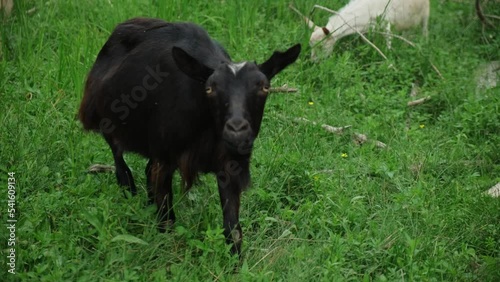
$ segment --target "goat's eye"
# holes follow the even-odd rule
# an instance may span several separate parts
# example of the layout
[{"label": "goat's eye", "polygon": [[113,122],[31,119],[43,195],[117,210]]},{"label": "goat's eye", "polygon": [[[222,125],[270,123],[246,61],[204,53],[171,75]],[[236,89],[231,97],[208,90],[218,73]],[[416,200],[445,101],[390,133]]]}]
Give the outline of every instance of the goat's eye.
[{"label": "goat's eye", "polygon": [[206,87],[205,90],[207,95],[211,95],[213,91],[212,88],[213,87]]}]

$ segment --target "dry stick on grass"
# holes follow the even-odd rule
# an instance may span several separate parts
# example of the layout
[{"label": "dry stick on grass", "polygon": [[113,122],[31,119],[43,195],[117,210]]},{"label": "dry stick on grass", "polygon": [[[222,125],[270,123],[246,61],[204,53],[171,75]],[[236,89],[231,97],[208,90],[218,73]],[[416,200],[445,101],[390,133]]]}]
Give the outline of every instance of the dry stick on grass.
[{"label": "dry stick on grass", "polygon": [[35,8],[37,7],[34,7],[26,11],[26,13],[27,15],[31,15],[35,13],[37,9]]},{"label": "dry stick on grass", "polygon": [[427,96],[427,97],[422,98],[408,102],[407,105],[409,107],[416,106],[422,104],[427,101],[431,99],[431,96]]},{"label": "dry stick on grass", "polygon": [[269,92],[280,93],[291,93],[298,92],[298,89],[296,88],[288,87],[286,84],[280,87],[276,87],[270,88]]},{"label": "dry stick on grass", "polygon": [[[328,132],[338,134],[343,134],[343,132],[344,130],[349,128],[353,126],[349,125],[340,127],[336,127],[325,124],[321,124],[321,128]],[[307,119],[302,117],[300,117],[292,119],[297,122],[308,123],[314,125],[318,125],[317,122],[311,121]]]},{"label": "dry stick on grass", "polygon": [[290,10],[291,9],[301,16],[306,23],[310,28],[314,28],[314,24],[309,18],[304,15],[290,3],[289,6]]},{"label": "dry stick on grass", "polygon": [[441,79],[445,80],[438,68],[433,64],[431,63],[430,62],[431,66]]},{"label": "dry stick on grass", "polygon": [[321,127],[322,128],[326,131],[332,133],[338,134],[342,134],[344,130],[349,128],[351,127],[350,125],[341,127],[334,127],[326,124],[322,124]]},{"label": "dry stick on grass", "polygon": [[[376,147],[381,148],[386,148],[387,146],[386,144],[380,141],[376,140],[369,139],[365,134],[363,134],[355,132],[354,134],[353,132],[353,140],[356,144],[361,145],[369,141],[374,143]],[[321,127],[322,128],[328,132],[340,135],[342,135],[346,129],[353,127],[350,125],[340,127],[336,127],[325,124],[322,124]],[[318,123],[314,121],[311,121],[303,117],[293,118],[294,121],[299,122],[311,124],[316,126]]]},{"label": "dry stick on grass", "polygon": [[92,173],[98,173],[113,172],[115,171],[115,167],[111,165],[96,164],[92,164],[87,170],[87,172]]},{"label": "dry stick on grass", "polygon": [[500,16],[488,14],[484,14],[484,17],[489,18],[495,19],[496,20],[500,20]]},{"label": "dry stick on grass", "polygon": [[478,17],[483,25],[483,27],[486,26],[494,27],[494,25],[490,22],[488,20],[485,16],[483,12],[482,8],[480,4],[480,0],[476,0],[475,3],[475,7],[476,13]]},{"label": "dry stick on grass", "polygon": [[353,141],[358,145],[362,145],[367,142],[370,141],[371,141],[374,143],[376,147],[383,149],[387,147],[387,145],[386,144],[382,142],[377,140],[373,140],[368,138],[367,135],[359,133],[354,133],[353,136]]}]

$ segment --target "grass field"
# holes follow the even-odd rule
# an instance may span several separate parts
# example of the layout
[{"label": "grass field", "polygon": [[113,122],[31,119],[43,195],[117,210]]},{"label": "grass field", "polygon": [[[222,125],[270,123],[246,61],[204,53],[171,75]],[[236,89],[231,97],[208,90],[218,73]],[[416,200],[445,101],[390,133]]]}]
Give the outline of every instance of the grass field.
[{"label": "grass field", "polygon": [[[414,48],[395,38],[389,51],[381,34],[367,35],[389,57],[385,60],[357,36],[347,37],[337,44],[331,57],[318,64],[310,62],[309,31],[288,7],[288,1],[153,1],[25,1],[17,1],[11,18],[2,18],[0,65],[0,206],[2,224],[8,225],[8,172],[16,172],[16,214],[15,275],[8,273],[9,230],[3,226],[0,233],[1,258],[0,275],[2,281],[414,281],[500,281],[500,200],[483,195],[484,191],[500,181],[500,88],[478,91],[473,72],[481,64],[500,59],[500,28],[482,29],[470,1],[432,1],[429,37],[426,42],[419,29],[400,34],[417,44]],[[235,61],[248,60],[264,61],[275,49],[284,50],[299,41],[304,46],[300,59],[273,80],[273,86],[286,85],[300,89],[297,94],[273,94],[268,100],[261,133],[256,143],[252,161],[253,186],[242,196],[243,260],[235,272],[238,259],[230,256],[222,234],[222,218],[214,176],[208,176],[186,195],[176,186],[175,208],[178,218],[173,231],[162,235],[156,231],[155,207],[146,205],[145,160],[135,155],[126,155],[141,193],[136,197],[126,199],[113,174],[88,174],[85,169],[95,163],[112,164],[111,152],[100,135],[84,133],[76,115],[83,92],[83,82],[97,54],[117,23],[136,16],[158,17],[171,21],[191,21],[199,24],[224,45]],[[307,0],[294,3],[304,13],[316,3],[339,9],[347,0],[317,1]],[[352,141],[355,132],[388,145],[384,150],[371,141],[360,146]],[[341,136],[324,131],[319,125],[350,126]],[[429,102],[410,108],[406,102],[431,95]],[[328,14],[316,11],[315,22],[325,24]],[[414,84],[419,86],[416,97],[409,97]],[[304,118],[318,123],[297,122],[295,118]]]}]

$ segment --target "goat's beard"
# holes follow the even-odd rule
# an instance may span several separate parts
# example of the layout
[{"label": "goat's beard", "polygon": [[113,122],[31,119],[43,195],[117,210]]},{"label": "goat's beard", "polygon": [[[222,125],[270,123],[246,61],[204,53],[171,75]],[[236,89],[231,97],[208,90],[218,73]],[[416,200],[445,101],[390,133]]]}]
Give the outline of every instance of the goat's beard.
[{"label": "goat's beard", "polygon": [[223,139],[225,149],[232,155],[243,156],[247,156],[251,154],[253,147],[254,139],[256,138],[251,137],[247,138],[247,139],[239,141],[229,140]]}]

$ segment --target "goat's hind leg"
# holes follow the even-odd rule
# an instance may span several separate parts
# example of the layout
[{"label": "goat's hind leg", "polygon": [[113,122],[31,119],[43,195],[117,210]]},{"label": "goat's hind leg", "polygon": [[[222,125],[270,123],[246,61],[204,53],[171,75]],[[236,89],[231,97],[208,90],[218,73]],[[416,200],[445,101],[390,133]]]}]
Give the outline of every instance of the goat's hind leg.
[{"label": "goat's hind leg", "polygon": [[167,164],[157,161],[149,160],[146,173],[148,178],[147,182],[148,184],[148,192],[149,200],[156,202],[158,209],[158,221],[159,223],[158,228],[160,232],[164,232],[174,224],[175,220],[175,214],[173,208],[173,201],[172,180],[175,167],[170,166]]},{"label": "goat's hind leg", "polygon": [[130,193],[134,196],[138,193],[133,179],[132,173],[129,168],[125,162],[123,158],[123,154],[124,150],[118,145],[114,143],[112,137],[106,136],[105,135],[105,139],[111,148],[115,164],[115,172],[118,184],[129,188]]}]

